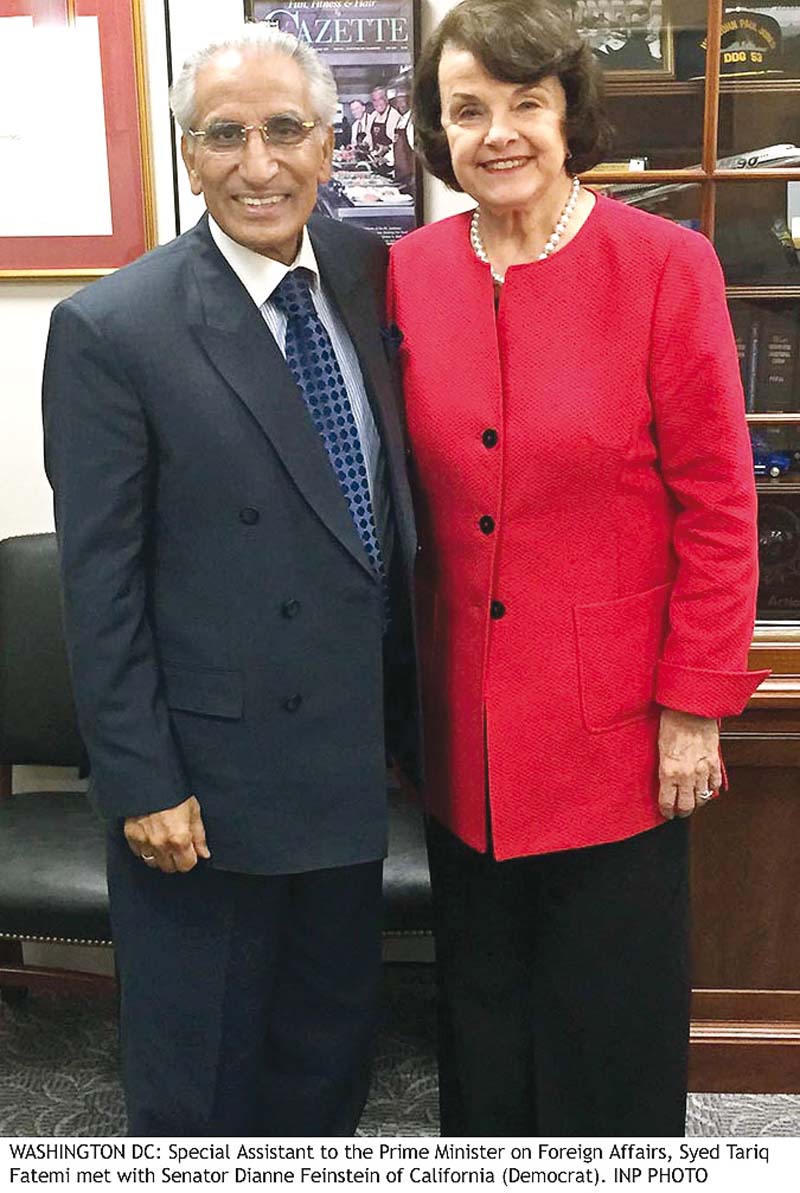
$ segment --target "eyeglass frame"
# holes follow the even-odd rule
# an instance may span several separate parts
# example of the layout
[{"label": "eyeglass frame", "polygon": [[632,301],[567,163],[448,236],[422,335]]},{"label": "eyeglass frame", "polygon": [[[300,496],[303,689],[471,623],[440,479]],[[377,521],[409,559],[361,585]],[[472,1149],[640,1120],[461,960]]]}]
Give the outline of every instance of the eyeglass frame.
[{"label": "eyeglass frame", "polygon": [[[267,118],[264,122],[249,125],[236,121],[218,121],[213,123],[224,125],[232,125],[242,130],[242,135],[236,145],[212,148],[210,152],[239,152],[246,147],[249,135],[252,131],[259,130],[263,144],[277,146],[281,148],[297,148],[305,142],[313,129],[322,123],[319,119],[309,120],[298,120],[298,124],[306,131],[298,142],[286,142],[274,141],[269,137],[268,125],[271,120],[289,115],[295,118],[291,113],[280,113]],[[198,129],[186,129],[186,135],[197,138],[205,138],[210,130]]]}]

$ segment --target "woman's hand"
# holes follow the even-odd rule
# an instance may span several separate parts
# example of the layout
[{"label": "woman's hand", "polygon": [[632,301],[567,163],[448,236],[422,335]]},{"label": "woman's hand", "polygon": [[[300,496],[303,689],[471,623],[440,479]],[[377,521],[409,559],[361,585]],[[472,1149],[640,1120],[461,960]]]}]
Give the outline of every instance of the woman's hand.
[{"label": "woman's hand", "polygon": [[688,817],[709,799],[701,793],[718,791],[722,781],[719,748],[719,726],[715,719],[701,717],[663,707],[661,714],[659,737],[659,808],[664,818]]}]

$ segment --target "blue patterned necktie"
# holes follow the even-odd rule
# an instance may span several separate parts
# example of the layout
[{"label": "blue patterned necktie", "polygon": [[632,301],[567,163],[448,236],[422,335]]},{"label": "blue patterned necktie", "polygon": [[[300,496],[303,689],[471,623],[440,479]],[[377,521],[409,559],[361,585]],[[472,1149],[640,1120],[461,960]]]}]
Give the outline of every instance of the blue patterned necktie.
[{"label": "blue patterned necktie", "polygon": [[373,568],[384,589],[384,602],[386,606],[385,569],[369,487],[366,463],[356,423],[339,364],[329,335],[314,306],[308,283],[298,270],[289,271],[269,298],[287,318],[285,356],[328,455],[331,465],[344,493],[352,518]]}]

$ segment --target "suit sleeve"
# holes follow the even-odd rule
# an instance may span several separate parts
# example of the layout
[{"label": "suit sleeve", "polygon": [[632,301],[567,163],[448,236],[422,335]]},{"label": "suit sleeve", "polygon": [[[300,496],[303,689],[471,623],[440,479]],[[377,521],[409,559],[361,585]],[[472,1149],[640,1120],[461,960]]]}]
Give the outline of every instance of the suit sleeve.
[{"label": "suit sleeve", "polygon": [[148,608],[146,556],[149,496],[156,477],[144,411],[119,362],[119,354],[84,312],[68,301],[55,309],[51,323],[43,382],[45,466],[53,491],[60,556],[66,640],[79,723],[91,761],[93,794],[103,815],[110,818],[144,814],[177,805],[189,795],[161,689]]},{"label": "suit sleeve", "polygon": [[746,659],[753,632],[758,571],[755,485],[738,360],[727,307],[721,269],[712,246],[702,236],[682,236],[673,246],[661,275],[652,328],[650,387],[655,416],[655,429],[663,478],[678,507],[673,539],[678,565],[669,611],[670,627],[656,676],[656,700],[664,706],[710,718],[739,714],[768,671],[748,672]]}]

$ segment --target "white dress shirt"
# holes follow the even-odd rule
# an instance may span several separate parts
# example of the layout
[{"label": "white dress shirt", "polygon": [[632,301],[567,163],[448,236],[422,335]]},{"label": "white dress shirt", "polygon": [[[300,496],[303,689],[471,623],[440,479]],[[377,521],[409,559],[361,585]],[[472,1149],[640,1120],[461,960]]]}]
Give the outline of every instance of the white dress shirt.
[{"label": "white dress shirt", "polygon": [[287,322],[286,315],[269,299],[287,272],[301,267],[311,275],[310,290],[316,312],[329,334],[342,374],[356,425],[368,475],[369,488],[387,572],[391,547],[390,506],[384,451],[366,392],[357,353],[339,313],[325,292],[308,230],[304,228],[297,256],[290,266],[245,247],[226,234],[209,214],[209,230],[216,245],[260,311],[284,358]]}]

